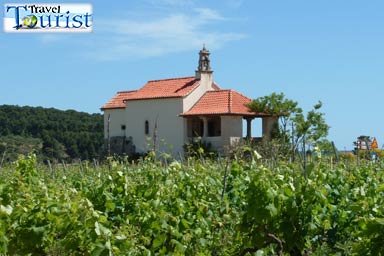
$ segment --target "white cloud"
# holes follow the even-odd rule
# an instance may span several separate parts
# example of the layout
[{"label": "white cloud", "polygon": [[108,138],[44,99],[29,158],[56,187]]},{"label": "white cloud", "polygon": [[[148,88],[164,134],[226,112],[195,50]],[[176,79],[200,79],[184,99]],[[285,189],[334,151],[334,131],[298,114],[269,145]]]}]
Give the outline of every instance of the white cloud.
[{"label": "white cloud", "polygon": [[225,20],[225,18],[215,10],[207,8],[196,8],[195,11],[197,11],[199,14],[199,18],[205,21],[214,20]]},{"label": "white cloud", "polygon": [[[87,56],[100,60],[109,60],[122,59],[130,57],[134,57],[138,58],[156,56],[174,52],[178,52],[190,50],[195,50],[205,44],[212,49],[218,48],[230,41],[242,39],[246,36],[240,33],[232,32],[221,32],[223,26],[214,26],[222,22],[226,22],[226,20],[221,14],[214,10],[206,8],[201,8],[192,10],[189,14],[181,13],[174,13],[163,17],[159,17],[148,20],[132,20],[128,19],[108,20],[99,21],[95,24],[94,33],[97,40],[91,45]],[[97,39],[100,35],[103,39]]]}]

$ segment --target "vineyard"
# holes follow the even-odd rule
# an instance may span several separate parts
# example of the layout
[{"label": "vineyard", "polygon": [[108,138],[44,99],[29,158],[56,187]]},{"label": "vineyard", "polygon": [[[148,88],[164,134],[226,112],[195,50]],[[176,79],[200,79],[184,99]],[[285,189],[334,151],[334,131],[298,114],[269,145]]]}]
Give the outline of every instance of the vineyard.
[{"label": "vineyard", "polygon": [[314,163],[309,163],[304,171],[300,164],[276,163],[272,166],[255,159],[242,160],[238,158],[217,160],[189,159],[183,163],[175,161],[161,163],[149,157],[136,163],[111,161],[104,167],[87,165],[50,169],[46,166],[37,164],[35,155],[29,155],[0,170],[0,255],[384,255],[384,163],[361,162],[359,166],[345,162],[331,165],[319,159]]}]

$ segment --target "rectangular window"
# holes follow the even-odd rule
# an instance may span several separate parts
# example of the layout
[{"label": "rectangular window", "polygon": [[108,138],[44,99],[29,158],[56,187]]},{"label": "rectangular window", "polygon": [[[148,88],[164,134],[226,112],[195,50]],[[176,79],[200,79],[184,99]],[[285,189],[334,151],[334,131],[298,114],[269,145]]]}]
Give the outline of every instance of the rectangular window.
[{"label": "rectangular window", "polygon": [[149,123],[146,119],[145,124],[145,135],[149,135]]},{"label": "rectangular window", "polygon": [[210,137],[214,137],[221,136],[221,121],[220,117],[214,117],[210,119],[209,118],[207,126],[208,130],[208,136]]}]

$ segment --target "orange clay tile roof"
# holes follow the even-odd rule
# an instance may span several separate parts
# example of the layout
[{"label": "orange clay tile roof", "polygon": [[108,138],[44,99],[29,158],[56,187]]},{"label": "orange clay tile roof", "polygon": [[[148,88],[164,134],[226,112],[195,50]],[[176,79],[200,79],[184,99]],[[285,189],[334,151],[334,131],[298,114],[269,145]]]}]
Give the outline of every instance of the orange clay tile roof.
[{"label": "orange clay tile roof", "polygon": [[251,99],[233,90],[218,90],[214,91],[210,91],[206,92],[194,106],[188,111],[181,114],[181,116],[204,115],[218,115],[216,114],[225,115],[231,115],[254,116],[264,116],[264,113],[258,113],[250,112],[245,105],[246,103],[250,103]]},{"label": "orange clay tile roof", "polygon": [[110,100],[104,105],[101,108],[101,110],[110,109],[114,109],[125,108],[126,105],[125,104],[124,100],[130,95],[134,94],[137,91],[120,91],[122,92],[117,92],[117,94]]},{"label": "orange clay tile roof", "polygon": [[[165,98],[182,97],[186,96],[196,88],[199,84],[200,80],[193,77],[185,77],[181,78],[173,78],[160,80],[156,80],[148,81],[143,87],[138,90],[130,91],[123,91],[119,92],[109,101],[105,105],[101,107],[101,110],[110,109],[114,109],[125,108],[125,101],[130,100],[152,99],[159,98]],[[212,86],[214,90],[220,90],[220,87],[213,81]]]},{"label": "orange clay tile roof", "polygon": [[155,80],[149,81],[141,88],[135,93],[128,95],[125,100],[149,99],[162,98],[183,97],[187,95],[199,85],[199,80],[194,77],[186,77],[182,78],[175,78],[160,80]]}]

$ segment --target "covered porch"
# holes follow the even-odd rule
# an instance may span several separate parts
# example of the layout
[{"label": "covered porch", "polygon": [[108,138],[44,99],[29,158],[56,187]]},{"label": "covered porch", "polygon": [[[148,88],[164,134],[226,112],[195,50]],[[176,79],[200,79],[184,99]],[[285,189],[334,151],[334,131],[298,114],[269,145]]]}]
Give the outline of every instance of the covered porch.
[{"label": "covered porch", "polygon": [[[257,117],[233,115],[199,115],[195,116],[191,116],[185,117],[186,128],[185,132],[186,136],[185,138],[186,142],[201,140],[206,143],[210,144],[213,150],[220,152],[224,152],[228,149],[238,144],[242,140],[261,140],[263,137],[270,138],[275,119],[267,117]],[[262,137],[256,137],[252,136],[252,121],[256,118],[261,118],[263,127],[257,128],[262,130]],[[246,134],[243,133],[243,120],[246,120]]]},{"label": "covered porch", "polygon": [[[246,105],[252,100],[237,92],[232,90],[217,90],[206,92],[196,104],[189,110],[180,115],[185,119],[185,126],[184,135],[185,143],[201,139],[203,142],[210,143],[212,149],[223,153],[240,142],[244,138],[252,140],[252,121],[256,118],[262,118],[262,136],[266,138],[270,138],[273,130],[277,122],[278,118],[270,116],[264,113],[260,113],[250,112]],[[246,134],[243,135],[243,120],[245,120],[246,126]]]}]

